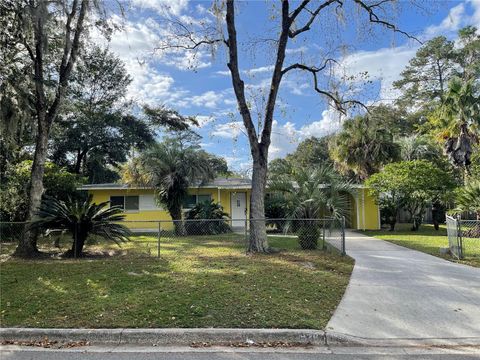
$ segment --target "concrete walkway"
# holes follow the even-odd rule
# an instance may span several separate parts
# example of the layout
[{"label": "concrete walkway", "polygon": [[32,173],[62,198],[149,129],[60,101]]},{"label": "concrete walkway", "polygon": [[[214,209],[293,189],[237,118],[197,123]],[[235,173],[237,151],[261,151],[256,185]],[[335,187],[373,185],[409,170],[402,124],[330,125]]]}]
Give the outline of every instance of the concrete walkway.
[{"label": "concrete walkway", "polygon": [[368,339],[475,339],[480,339],[480,269],[450,262],[427,254],[412,250],[354,232],[348,232],[346,236],[347,254],[355,259],[355,267],[347,290],[334,315],[327,326],[327,331]]}]

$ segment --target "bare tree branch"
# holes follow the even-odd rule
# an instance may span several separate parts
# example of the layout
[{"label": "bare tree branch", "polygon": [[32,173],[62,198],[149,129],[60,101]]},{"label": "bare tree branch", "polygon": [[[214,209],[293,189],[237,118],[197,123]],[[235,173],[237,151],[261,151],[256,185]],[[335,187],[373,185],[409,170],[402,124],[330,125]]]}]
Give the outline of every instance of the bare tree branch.
[{"label": "bare tree branch", "polygon": [[356,100],[343,100],[339,99],[338,95],[325,90],[320,89],[318,83],[318,79],[317,74],[322,71],[331,63],[338,63],[335,59],[327,58],[321,67],[308,66],[304,64],[298,63],[293,64],[287,67],[282,71],[282,75],[286,74],[289,71],[296,69],[306,71],[312,74],[314,82],[314,90],[320,94],[325,96],[334,104],[336,109],[343,114],[346,115],[346,105],[357,105],[362,107],[368,111],[368,107],[361,102]]},{"label": "bare tree branch", "polygon": [[419,39],[412,35],[400,29],[395,25],[379,18],[379,17],[374,11],[375,8],[378,7],[384,3],[388,2],[390,0],[383,0],[377,3],[371,5],[367,5],[363,0],[352,0],[357,4],[366,11],[368,12],[370,22],[375,23],[382,25],[395,32],[403,34],[409,38],[414,40],[421,44],[423,43]]},{"label": "bare tree branch", "polygon": [[189,28],[179,20],[166,19],[165,21],[169,23],[180,31],[176,31],[175,37],[182,39],[179,41],[171,42],[172,39],[167,39],[167,41],[164,45],[158,46],[154,48],[155,51],[159,50],[178,49],[191,50],[195,50],[203,45],[214,45],[218,43],[223,43],[227,46],[227,42],[222,38],[211,38],[212,33],[216,31],[210,27],[203,29],[204,36],[198,38],[196,33]]},{"label": "bare tree branch", "polygon": [[[328,0],[318,6],[316,10],[312,11],[307,11],[311,14],[310,18],[304,26],[294,31],[289,29],[289,38],[293,38],[302,33],[306,31],[310,30],[310,27],[319,13],[325,8],[329,6],[333,3],[337,3],[340,7],[344,3],[340,0]],[[303,9],[309,10],[305,8],[309,1],[304,1],[293,13],[290,19],[291,23],[296,18]]]}]

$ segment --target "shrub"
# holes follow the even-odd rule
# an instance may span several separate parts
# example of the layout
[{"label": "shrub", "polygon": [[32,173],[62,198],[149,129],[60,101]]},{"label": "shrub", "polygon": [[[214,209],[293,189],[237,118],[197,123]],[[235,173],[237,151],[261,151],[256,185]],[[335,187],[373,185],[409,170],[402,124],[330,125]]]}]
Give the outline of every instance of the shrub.
[{"label": "shrub", "polygon": [[86,200],[74,199],[70,199],[65,202],[51,197],[45,197],[42,202],[36,218],[31,224],[31,228],[52,231],[67,231],[72,237],[72,248],[64,255],[68,257],[78,257],[82,256],[83,248],[89,235],[95,235],[107,240],[110,240],[117,243],[127,241],[131,233],[128,228],[118,223],[124,219],[123,210],[117,206],[107,207],[108,202],[103,202],[99,204],[92,203],[92,196],[90,195]]},{"label": "shrub", "polygon": [[318,240],[321,234],[320,230],[317,226],[307,225],[303,225],[298,232],[298,240],[300,245],[302,249],[307,250],[313,250],[317,248],[318,244]]},{"label": "shrub", "polygon": [[186,220],[200,220],[198,221],[185,221],[185,228],[188,235],[213,235],[231,232],[231,229],[227,222],[228,218],[228,214],[223,211],[223,207],[219,204],[215,203],[211,199],[210,203],[206,201],[198,204],[187,213]]}]

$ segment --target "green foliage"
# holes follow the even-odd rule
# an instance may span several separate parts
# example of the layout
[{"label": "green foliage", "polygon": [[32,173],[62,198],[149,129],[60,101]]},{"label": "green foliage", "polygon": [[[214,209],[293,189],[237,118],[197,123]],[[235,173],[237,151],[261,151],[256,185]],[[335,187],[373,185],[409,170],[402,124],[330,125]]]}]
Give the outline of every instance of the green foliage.
[{"label": "green foliage", "polygon": [[471,164],[471,157],[473,152],[473,148],[478,142],[480,134],[480,88],[477,88],[474,81],[472,80],[466,82],[459,78],[455,77],[449,83],[448,90],[438,111],[430,119],[431,126],[439,133],[439,136],[446,140],[445,149],[451,163],[456,166],[465,168],[467,172]]},{"label": "green foliage", "polygon": [[184,116],[175,110],[169,109],[164,106],[155,107],[151,107],[147,105],[143,105],[143,111],[149,121],[152,125],[166,128],[171,131],[185,131],[189,130],[191,125],[199,126],[198,122],[195,117],[189,116]]},{"label": "green foliage", "polygon": [[[283,219],[288,217],[288,213],[286,201],[282,193],[267,193],[264,204],[265,208],[265,218],[270,219]],[[267,225],[274,225],[277,231],[282,232],[286,224],[284,220],[267,220]]]},{"label": "green foliage", "polygon": [[459,214],[466,212],[472,212],[476,214],[478,220],[480,220],[480,180],[473,180],[468,183],[463,187],[457,189],[455,193],[455,207],[451,212]]},{"label": "green foliage", "polygon": [[428,122],[420,121],[418,131],[435,135],[438,141],[445,147],[445,151],[452,164],[469,172],[470,165],[473,148],[478,141],[480,116],[480,90],[478,81],[480,77],[480,38],[475,27],[469,26],[460,30],[458,39],[455,43],[442,36],[434,38],[423,45],[401,75],[401,79],[394,83],[395,87],[402,90],[402,95],[396,104],[405,108],[415,108],[418,119],[425,118]]},{"label": "green foliage", "polygon": [[[212,200],[209,202],[205,202],[199,203],[189,211],[187,212],[186,219],[189,220],[201,220],[203,221],[189,221],[185,222],[185,227],[188,235],[213,235],[231,232],[231,228],[226,221],[217,221],[220,220],[228,220],[228,214],[223,211],[223,207]],[[204,221],[202,219],[218,220],[216,221]]]},{"label": "green foliage", "polygon": [[405,161],[418,160],[426,160],[435,163],[443,162],[441,161],[444,159],[441,148],[430,136],[425,135],[413,134],[413,135],[402,137],[396,140],[400,147],[401,159]]},{"label": "green foliage", "polygon": [[360,180],[364,180],[369,176],[378,171],[385,164],[399,159],[400,151],[398,144],[394,142],[394,138],[391,130],[378,118],[366,115],[364,116],[358,116],[344,123],[342,131],[333,138],[330,147],[330,151],[331,157],[335,160],[337,165],[344,173],[350,170],[352,170]]},{"label": "green foliage", "polygon": [[68,94],[68,101],[63,112],[55,126],[52,133],[53,141],[52,159],[57,164],[68,167],[70,171],[87,176],[90,183],[101,182],[112,182],[118,180],[118,174],[111,169],[126,161],[132,148],[142,149],[154,141],[153,129],[143,120],[126,113],[125,110],[128,105],[125,96],[128,87],[132,80],[126,71],[125,64],[116,56],[108,50],[94,46],[81,58],[73,75]]},{"label": "green foliage", "polygon": [[317,248],[318,244],[318,240],[321,234],[321,232],[319,228],[313,224],[308,224],[308,223],[301,226],[298,232],[298,240],[300,245],[303,250],[313,250]]},{"label": "green foliage", "polygon": [[[9,167],[6,173],[6,179],[8,180],[1,184],[0,191],[0,214],[2,221],[22,221],[26,218],[28,210],[28,189],[32,165],[32,160],[26,160]],[[44,183],[45,191],[45,195],[54,196],[61,200],[67,200],[68,198],[78,196],[75,189],[84,181],[83,177],[67,172],[65,168],[62,168],[48,161],[45,165]]]},{"label": "green foliage", "polygon": [[333,162],[330,157],[328,149],[328,145],[330,138],[329,136],[319,138],[315,137],[311,137],[305,140],[300,143],[295,151],[291,154],[287,155],[286,159],[295,166],[309,167],[310,166],[333,166]]},{"label": "green foliage", "polygon": [[409,64],[401,74],[401,79],[393,83],[395,88],[402,90],[402,95],[400,102],[408,106],[415,104],[422,107],[427,106],[434,100],[442,100],[449,76],[453,75],[455,66],[454,59],[454,42],[448,40],[443,36],[439,36],[425,43],[417,52],[414,58],[409,61]]},{"label": "green foliage", "polygon": [[144,185],[151,186],[155,188],[158,201],[166,206],[173,220],[181,220],[182,216],[182,204],[187,194],[188,187],[200,184],[214,178],[215,172],[212,165],[210,156],[200,148],[197,143],[186,144],[177,138],[170,138],[155,144],[141,153],[139,157],[130,161],[123,170],[123,179],[127,184]]},{"label": "green foliage", "polygon": [[293,169],[291,173],[287,173],[270,180],[269,185],[269,191],[280,198],[276,201],[283,201],[286,211],[287,217],[300,219],[305,218],[319,218],[323,216],[328,216],[339,217],[347,215],[349,203],[348,198],[348,194],[351,190],[351,186],[350,182],[346,181],[329,166],[305,169],[303,168]]},{"label": "green foliage", "polygon": [[366,185],[371,188],[372,194],[379,199],[379,205],[388,213],[396,216],[401,207],[404,207],[410,214],[414,223],[414,230],[417,230],[421,223],[423,214],[426,206],[428,202],[442,201],[445,202],[449,191],[453,189],[455,185],[454,181],[451,175],[433,164],[425,160],[415,160],[411,161],[404,161],[386,165],[381,172],[373,175],[366,181]]},{"label": "green foliage", "polygon": [[112,241],[116,243],[127,241],[131,234],[128,228],[118,222],[124,220],[124,214],[122,209],[117,206],[109,207],[107,202],[103,202],[99,204],[92,203],[92,196],[90,195],[86,200],[70,199],[66,201],[62,201],[52,197],[45,197],[40,207],[37,215],[31,225],[32,229],[40,229],[55,232],[67,231],[71,235],[73,240],[71,249],[64,255],[77,257],[82,256],[83,247],[88,236],[95,235],[101,238]]}]

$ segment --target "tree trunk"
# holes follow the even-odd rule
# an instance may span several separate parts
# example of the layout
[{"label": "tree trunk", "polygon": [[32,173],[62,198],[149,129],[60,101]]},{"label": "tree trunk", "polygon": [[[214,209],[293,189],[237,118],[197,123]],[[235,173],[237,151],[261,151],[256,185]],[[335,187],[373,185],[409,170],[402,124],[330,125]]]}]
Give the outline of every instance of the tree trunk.
[{"label": "tree trunk", "polygon": [[250,202],[250,233],[248,249],[249,252],[268,252],[269,250],[266,231],[264,203],[266,183],[267,169],[267,163],[266,159],[254,159],[253,162],[252,187]]},{"label": "tree trunk", "polygon": [[79,229],[78,230],[77,234],[73,234],[73,239],[72,248],[68,251],[65,254],[66,257],[71,257],[78,258],[83,256],[83,250],[88,234],[85,233]]},{"label": "tree trunk", "polygon": [[[33,163],[32,165],[30,186],[29,191],[29,197],[28,220],[33,219],[40,205],[43,193],[43,179],[45,167],[45,163],[47,155],[49,128],[45,118],[45,114],[40,112],[38,122],[39,124]],[[33,257],[39,254],[37,247],[37,243],[38,231],[34,230],[26,231],[21,237],[18,245],[15,251],[15,256],[24,257]]]},{"label": "tree trunk", "polygon": [[[48,1],[40,2],[31,14],[34,33],[34,49],[26,41],[24,44],[34,65],[35,105],[38,125],[35,152],[30,183],[28,221],[33,218],[40,205],[43,192],[43,178],[48,147],[48,141],[50,129],[59,111],[60,106],[64,98],[70,75],[78,55],[80,44],[80,37],[83,31],[83,23],[88,10],[90,0],[82,0],[76,26],[72,29],[72,22],[77,15],[78,0],[74,0],[71,6],[71,11],[67,12],[67,17],[65,29],[65,43],[63,49],[63,54],[59,70],[55,97],[49,107],[44,87],[44,75],[45,61],[44,57],[45,41],[49,36],[45,29],[45,22],[48,17]],[[15,252],[15,256],[28,257],[33,257],[39,254],[37,247],[37,231],[28,231],[20,240]],[[73,29],[73,41],[71,38]]]},{"label": "tree trunk", "polygon": [[182,215],[182,211],[181,207],[170,207],[169,210],[170,215],[172,218],[174,227],[175,235],[180,236],[185,236],[187,235],[184,222],[183,223]]},{"label": "tree trunk", "polygon": [[390,229],[389,231],[393,232],[395,229],[396,222],[396,218],[394,218],[389,221]]}]

